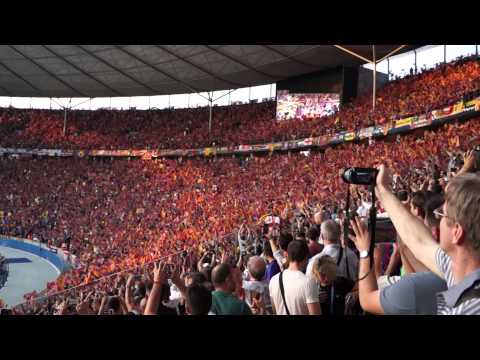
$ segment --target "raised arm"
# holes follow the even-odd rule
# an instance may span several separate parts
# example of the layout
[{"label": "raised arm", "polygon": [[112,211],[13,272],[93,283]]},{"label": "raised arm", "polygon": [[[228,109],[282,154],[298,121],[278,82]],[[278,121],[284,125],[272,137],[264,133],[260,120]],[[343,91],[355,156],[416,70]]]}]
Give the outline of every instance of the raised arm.
[{"label": "raised arm", "polygon": [[166,281],[166,275],[164,271],[165,264],[161,263],[154,263],[154,274],[153,279],[154,277],[153,286],[151,292],[148,298],[147,304],[145,310],[144,315],[157,315],[159,306],[160,305],[161,297],[162,286]]},{"label": "raised arm", "polygon": [[[185,283],[182,276],[180,275],[178,267],[175,267],[175,268],[172,274],[172,282],[177,288],[180,292],[183,298],[186,299],[187,289],[185,285]],[[182,270],[182,274],[184,273]]]},{"label": "raised arm", "polygon": [[418,260],[422,262],[428,269],[440,276],[442,275],[436,264],[436,253],[439,247],[428,228],[417,218],[407,210],[397,198],[390,190],[390,180],[388,171],[384,165],[380,165],[377,177],[376,193],[381,203],[388,213],[399,235],[406,245],[412,252]]},{"label": "raised arm", "polygon": [[429,271],[429,269],[419,261],[415,257],[411,251],[403,243],[399,237],[398,239],[398,245],[400,254],[402,259],[402,263],[404,266],[405,272],[408,273],[422,272]]},{"label": "raised arm", "polygon": [[132,274],[130,274],[126,283],[125,294],[125,303],[128,311],[130,312],[133,310],[134,306],[132,292],[132,283],[134,282],[135,278],[136,277]]},{"label": "raised arm", "polygon": [[202,268],[203,262],[203,261],[207,255],[208,253],[209,252],[204,252],[204,253],[197,263],[197,270],[198,272],[202,272],[203,270],[203,266]]},{"label": "raised arm", "polygon": [[106,306],[108,300],[108,296],[106,295],[104,295],[102,299],[100,307],[98,313],[98,315],[102,315]]},{"label": "raised arm", "polygon": [[463,166],[457,174],[457,176],[461,174],[468,173],[474,171],[476,167],[476,161],[475,156],[473,150],[469,150],[471,151],[466,152],[464,156],[464,164]]},{"label": "raised arm", "polygon": [[[375,273],[375,267],[370,265],[373,260],[373,254],[370,253],[368,257],[359,259],[359,283],[358,281],[360,305],[365,311],[373,314],[382,315],[385,313],[384,312],[380,302],[380,293],[378,289],[377,281]],[[349,237],[354,243],[357,248],[360,252],[365,251],[369,251],[370,247],[370,235],[364,223],[356,216],[355,219],[350,221],[355,236],[349,234]]]}]

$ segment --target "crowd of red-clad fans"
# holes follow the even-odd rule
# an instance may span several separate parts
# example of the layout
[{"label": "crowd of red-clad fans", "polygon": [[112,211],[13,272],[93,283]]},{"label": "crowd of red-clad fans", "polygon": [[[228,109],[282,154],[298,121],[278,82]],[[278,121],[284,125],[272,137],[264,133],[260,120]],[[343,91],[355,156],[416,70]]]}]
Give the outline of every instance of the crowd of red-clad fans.
[{"label": "crowd of red-clad fans", "polygon": [[[142,272],[132,271],[131,283],[147,289],[154,283],[146,265],[163,256],[165,263],[178,266],[176,275],[204,271],[201,255],[207,255],[210,270],[222,257],[227,262],[233,257],[240,258],[236,235],[241,224],[248,226],[255,238],[265,254],[265,239],[260,234],[265,215],[275,215],[282,219],[282,228],[290,231],[295,240],[308,238],[311,231],[307,224],[315,224],[315,213],[321,210],[330,218],[342,221],[346,187],[339,176],[339,169],[349,166],[372,166],[382,161],[392,169],[397,184],[403,183],[409,194],[424,187],[436,192],[442,192],[447,181],[460,167],[454,158],[468,146],[467,140],[475,139],[480,129],[480,121],[474,120],[461,124],[450,124],[437,131],[426,131],[423,135],[411,134],[392,142],[380,141],[373,144],[350,144],[327,150],[323,153],[276,155],[260,157],[145,161],[135,160],[51,159],[1,159],[2,196],[0,200],[1,233],[48,242],[57,247],[66,242],[71,253],[80,259],[77,268],[67,272],[57,281],[48,285],[49,293],[92,282],[100,277],[141,266]],[[129,271],[78,290],[75,297],[72,292],[65,297],[80,305],[80,292],[85,296],[93,291],[88,312],[97,311],[103,296],[123,296]],[[242,266],[249,267],[245,256],[235,268],[239,273],[233,276],[234,292],[242,298]],[[58,303],[52,301],[24,307],[26,312],[52,313]],[[78,312],[66,303],[62,302],[63,313]],[[146,308],[148,291],[139,300]],[[212,274],[206,272],[204,282],[212,282]],[[298,217],[302,212],[304,225],[298,226]],[[367,201],[367,195],[362,191],[358,198]],[[282,247],[281,243],[273,242],[269,248]],[[182,288],[176,277],[175,289]],[[156,269],[157,276],[168,276]],[[90,304],[95,299],[99,302],[94,306]],[[217,259],[211,256],[210,251],[215,252]],[[317,243],[318,234],[312,238]],[[359,201],[358,210],[364,205]]]},{"label": "crowd of red-clad fans", "polygon": [[[477,145],[480,121],[475,119],[446,125],[434,130],[419,130],[406,136],[358,144],[351,143],[317,152],[197,159],[167,159],[149,160],[0,158],[0,233],[47,243],[53,247],[65,247],[77,260],[73,268],[48,285],[43,294],[27,294],[26,302],[12,311],[16,314],[203,314],[230,315],[264,314],[325,315],[354,314],[480,314],[480,298],[477,285],[480,281],[480,213],[480,178],[474,173],[479,170],[480,150],[470,151]],[[444,65],[425,73],[394,82],[380,92],[376,113],[370,113],[371,98],[358,99],[333,117],[307,123],[295,122],[274,126],[272,103],[225,108],[216,110],[216,144],[269,141],[271,137],[305,136],[305,130],[319,136],[335,127],[357,127],[439,107],[479,88],[479,62],[470,59]],[[59,112],[3,110],[1,146],[76,148],[107,146],[112,147],[194,147],[208,144],[205,109],[158,112],[154,117],[147,112],[96,111],[92,113],[72,112],[67,139],[62,139]],[[346,222],[347,186],[338,172],[350,166],[372,167],[383,163],[376,178],[377,201],[374,205],[367,189],[353,186],[349,212],[359,216]],[[389,242],[377,244],[374,253],[369,253],[370,237],[364,221],[373,205],[378,207],[379,216],[388,215],[395,228]]]},{"label": "crowd of red-clad fans", "polygon": [[340,130],[352,130],[378,123],[382,124],[408,115],[424,113],[450,104],[480,89],[480,64],[477,58],[470,57],[439,65],[434,69],[391,82],[378,91],[376,109],[372,111],[371,95],[360,96],[350,104],[344,105],[336,114],[312,120],[276,121],[275,102],[217,107],[213,111],[212,131],[209,135],[209,108],[137,111],[102,110],[88,111],[73,110],[68,112],[66,136],[63,136],[64,111],[4,109],[0,111],[0,147],[29,147],[75,149],[171,149],[207,147],[213,145],[228,146],[290,140],[335,133]]}]

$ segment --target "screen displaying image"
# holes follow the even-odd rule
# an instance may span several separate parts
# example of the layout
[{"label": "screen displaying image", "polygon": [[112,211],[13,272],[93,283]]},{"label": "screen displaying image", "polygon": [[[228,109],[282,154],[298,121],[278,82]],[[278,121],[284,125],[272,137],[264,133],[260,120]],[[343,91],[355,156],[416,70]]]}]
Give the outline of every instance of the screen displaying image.
[{"label": "screen displaying image", "polygon": [[311,119],[330,115],[338,110],[340,103],[340,98],[339,94],[327,93],[305,93],[301,94],[289,93],[288,90],[282,90],[277,92],[277,120],[304,119]]}]

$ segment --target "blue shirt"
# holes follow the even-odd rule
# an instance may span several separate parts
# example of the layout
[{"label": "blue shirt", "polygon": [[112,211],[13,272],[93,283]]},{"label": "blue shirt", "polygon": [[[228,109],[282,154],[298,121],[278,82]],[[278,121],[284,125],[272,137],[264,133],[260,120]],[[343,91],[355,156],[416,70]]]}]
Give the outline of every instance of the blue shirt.
[{"label": "blue shirt", "polygon": [[267,281],[270,281],[273,276],[280,272],[280,268],[276,260],[274,260],[267,264],[266,271],[266,277]]}]

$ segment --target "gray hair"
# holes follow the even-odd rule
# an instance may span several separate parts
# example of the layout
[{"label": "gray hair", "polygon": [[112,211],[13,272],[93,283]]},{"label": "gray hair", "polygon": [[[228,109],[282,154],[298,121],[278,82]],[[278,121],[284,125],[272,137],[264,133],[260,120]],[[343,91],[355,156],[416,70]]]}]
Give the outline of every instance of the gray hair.
[{"label": "gray hair", "polygon": [[323,239],[334,243],[338,243],[340,241],[341,231],[340,225],[336,222],[332,220],[325,220],[321,225],[321,235]]},{"label": "gray hair", "polygon": [[260,281],[262,280],[265,275],[266,269],[266,265],[265,261],[262,257],[258,256],[253,256],[249,258],[247,266],[249,272],[255,280]]}]

